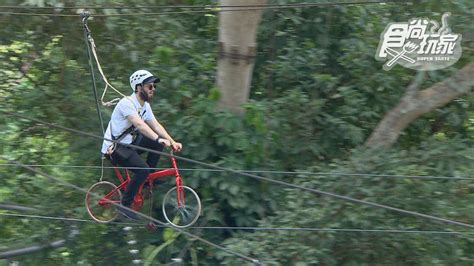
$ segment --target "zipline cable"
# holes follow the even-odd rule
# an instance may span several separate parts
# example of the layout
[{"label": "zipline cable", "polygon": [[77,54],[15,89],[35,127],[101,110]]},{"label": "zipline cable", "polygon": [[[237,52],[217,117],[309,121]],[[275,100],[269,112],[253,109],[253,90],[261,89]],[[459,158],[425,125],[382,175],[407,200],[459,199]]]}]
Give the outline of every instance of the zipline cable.
[{"label": "zipline cable", "polygon": [[[202,10],[173,11],[157,12],[151,12],[141,13],[137,12],[133,13],[101,14],[93,14],[94,17],[109,17],[132,16],[151,16],[184,14],[205,13],[235,12],[246,11],[286,9],[302,8],[319,7],[330,6],[353,5],[380,4],[403,3],[410,3],[412,2],[389,1],[368,1],[360,2],[357,1],[353,2],[342,2],[336,3],[332,2],[324,3],[309,3],[305,5],[297,6],[263,6],[248,8],[233,8],[229,7],[221,8],[217,7],[209,8]],[[20,16],[22,15],[39,16],[62,17],[77,17],[81,15],[76,14],[43,13],[35,13],[13,12],[0,12],[0,15],[16,15]]]},{"label": "zipline cable", "polygon": [[[235,169],[237,171],[246,173],[267,174],[294,175],[323,176],[318,178],[327,178],[327,176],[349,177],[376,178],[385,178],[408,179],[437,179],[460,180],[474,180],[474,178],[468,177],[444,176],[418,175],[400,175],[386,174],[364,173],[355,173],[333,172],[321,172],[299,171],[286,171],[264,170],[257,170]],[[33,167],[43,167],[69,169],[86,169],[99,170],[103,168],[101,166],[85,165],[65,165],[43,164],[24,164]],[[224,170],[205,168],[180,168],[179,171],[200,172],[227,172]],[[169,168],[134,167],[110,166],[104,166],[103,169],[135,169],[158,170],[164,170]],[[0,163],[0,166],[17,166],[16,164]]]},{"label": "zipline cable", "polygon": [[[65,217],[48,216],[38,215],[30,215],[11,213],[1,213],[0,211],[0,216],[22,217],[25,218],[41,219],[52,220],[66,221],[71,222],[83,222],[92,223],[99,224],[93,220],[82,219]],[[125,225],[137,225],[137,223],[117,222],[110,222],[110,224]],[[162,226],[165,227],[167,226]]]},{"label": "zipline cable", "polygon": [[[173,156],[177,159],[202,166],[218,169],[236,174],[253,178],[258,180],[263,181],[305,191],[338,199],[350,202],[369,206],[389,210],[396,212],[419,217],[440,222],[461,226],[474,229],[474,225],[434,216],[390,206],[367,201],[353,198],[348,196],[341,195],[312,188],[305,187],[300,185],[293,184],[278,180],[243,172],[210,164],[187,158],[175,155]],[[123,146],[170,157],[170,154],[146,148],[131,144],[118,143],[117,141],[98,136],[93,134],[62,126],[41,120],[28,117],[15,113],[8,112],[0,109],[1,113],[35,122],[52,127],[97,139],[109,141]],[[33,169],[30,166],[29,169]]]},{"label": "zipline cable", "polygon": [[[267,4],[245,5],[148,5],[126,6],[121,5],[115,6],[50,6],[46,7],[32,6],[0,6],[0,8],[9,9],[103,9],[170,9],[197,9],[220,8],[244,8],[267,7],[284,7],[289,8],[312,7],[316,5],[326,4],[324,3],[304,3],[284,4]],[[384,1],[358,1],[332,2],[333,5],[358,4],[369,4],[378,3],[382,4],[387,3],[406,2],[408,1],[396,0],[388,0]]]},{"label": "zipline cable", "polygon": [[[134,213],[140,217],[153,222],[172,229],[181,233],[189,237],[200,241],[221,250],[240,258],[240,259],[260,265],[262,265],[258,260],[247,256],[240,253],[236,252],[214,243],[200,237],[194,234],[188,232],[182,229],[174,227],[168,224],[158,220],[154,218],[124,206],[120,207],[126,209],[129,211]],[[16,164],[37,174],[43,176],[60,184],[66,187],[72,188],[79,191],[84,192],[86,195],[88,192],[87,190],[68,182],[43,172],[42,171],[25,165],[19,162],[11,160],[0,155],[5,160]],[[88,193],[91,195],[98,198],[101,198],[101,196],[92,193]],[[109,201],[108,203],[116,206],[120,205],[112,201]]]},{"label": "zipline cable", "polygon": [[[373,229],[351,228],[324,228],[302,227],[263,227],[241,226],[194,226],[186,228],[186,230],[192,229],[215,230],[231,230],[254,231],[292,231],[315,232],[338,232],[361,233],[395,233],[418,234],[432,234],[455,235],[474,235],[474,231],[447,231],[425,230],[414,230],[392,229]],[[50,216],[32,215],[9,213],[0,213],[0,216],[31,218],[35,219],[56,220],[72,222],[97,223],[92,220],[61,217]],[[112,222],[111,224],[127,225],[134,226],[145,226],[141,223],[126,223]],[[164,228],[165,226],[160,225],[156,227]]]}]

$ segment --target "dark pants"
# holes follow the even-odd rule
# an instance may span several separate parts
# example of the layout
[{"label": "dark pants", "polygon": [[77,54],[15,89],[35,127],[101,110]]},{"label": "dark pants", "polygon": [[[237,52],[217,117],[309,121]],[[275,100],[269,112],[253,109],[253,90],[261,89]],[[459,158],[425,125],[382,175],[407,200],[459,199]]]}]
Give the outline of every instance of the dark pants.
[{"label": "dark pants", "polygon": [[[130,168],[134,175],[127,187],[124,195],[122,199],[122,205],[125,206],[130,207],[137,192],[146,179],[148,175],[153,170],[149,169],[133,169],[136,168],[155,168],[160,157],[160,155],[155,153],[148,153],[146,162],[138,155],[145,152],[143,151],[119,145],[112,154],[112,162],[121,166]],[[162,151],[164,147],[163,145],[144,136],[139,134],[133,143],[135,145],[154,150]]]}]

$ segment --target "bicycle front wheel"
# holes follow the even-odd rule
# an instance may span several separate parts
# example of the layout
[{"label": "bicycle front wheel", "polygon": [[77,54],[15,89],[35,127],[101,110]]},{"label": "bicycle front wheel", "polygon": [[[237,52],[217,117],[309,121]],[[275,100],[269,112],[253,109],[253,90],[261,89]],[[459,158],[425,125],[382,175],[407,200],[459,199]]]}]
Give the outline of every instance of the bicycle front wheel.
[{"label": "bicycle front wheel", "polygon": [[113,203],[120,204],[122,196],[120,191],[117,186],[112,183],[105,181],[95,183],[95,184],[91,186],[87,192],[86,196],[85,201],[86,208],[88,212],[92,219],[100,223],[107,223],[112,221],[116,218],[118,214],[116,209]]},{"label": "bicycle front wheel", "polygon": [[165,194],[162,205],[163,214],[167,222],[174,226],[179,228],[183,228],[188,227],[195,223],[199,217],[201,212],[201,202],[196,192],[192,189],[186,186],[181,186],[180,188],[176,187],[172,188]]}]

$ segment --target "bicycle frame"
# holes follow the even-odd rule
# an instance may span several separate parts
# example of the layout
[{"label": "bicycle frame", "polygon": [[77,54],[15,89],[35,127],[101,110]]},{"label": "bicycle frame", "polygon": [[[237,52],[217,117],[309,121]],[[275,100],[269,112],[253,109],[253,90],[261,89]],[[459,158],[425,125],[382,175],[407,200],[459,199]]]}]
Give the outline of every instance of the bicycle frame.
[{"label": "bicycle frame", "polygon": [[[138,191],[133,201],[132,206],[133,209],[138,210],[143,204],[143,199],[142,192],[144,184],[148,183],[151,190],[152,189],[154,180],[164,177],[174,175],[177,189],[177,200],[178,208],[184,204],[184,195],[182,185],[183,187],[182,179],[180,175],[174,155],[172,149],[170,152],[170,157],[172,168],[162,170],[153,172],[148,175],[144,183],[140,186]],[[104,205],[108,204],[110,197],[118,190],[126,191],[125,190],[131,179],[129,172],[127,168],[125,168],[125,179],[118,167],[115,166],[113,167],[115,174],[121,183],[118,186],[98,201],[100,205]]]},{"label": "bicycle frame", "polygon": [[[153,196],[154,180],[168,176],[175,175],[176,186],[172,186],[163,196],[161,203],[161,210],[166,223],[178,228],[185,228],[191,226],[198,220],[201,213],[201,201],[197,193],[191,188],[184,185],[178,169],[176,159],[171,150],[170,155],[171,167],[163,170],[154,171],[148,174],[143,184],[139,185],[137,193],[133,199],[131,208],[136,211],[140,212],[144,204],[144,198],[142,194],[144,188],[149,198],[148,203],[150,212],[149,217],[155,217],[157,209],[152,206],[156,201]],[[113,167],[116,176],[120,182],[118,186],[111,182],[101,180],[92,185],[88,190],[85,199],[85,205],[88,213],[94,221],[101,223],[108,223],[116,219],[120,212],[126,218],[127,215],[123,213],[123,209],[117,206],[121,204],[122,196],[123,192],[133,179],[131,179],[130,174],[127,168],[123,170],[116,166]],[[144,226],[151,230],[156,228],[155,222],[150,221]],[[184,203],[185,197],[185,193],[188,202]],[[144,187],[149,184],[148,188]]]}]

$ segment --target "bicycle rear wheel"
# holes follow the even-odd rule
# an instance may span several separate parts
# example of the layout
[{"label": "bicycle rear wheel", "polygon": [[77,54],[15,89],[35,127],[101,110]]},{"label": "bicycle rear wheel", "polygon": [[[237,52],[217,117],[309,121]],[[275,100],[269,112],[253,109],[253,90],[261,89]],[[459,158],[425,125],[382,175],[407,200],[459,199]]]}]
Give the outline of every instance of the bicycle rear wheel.
[{"label": "bicycle rear wheel", "polygon": [[180,198],[178,200],[178,186],[171,189],[165,194],[162,205],[163,214],[167,222],[174,226],[179,228],[183,228],[188,227],[195,223],[199,217],[201,212],[201,202],[196,192],[192,189],[186,186],[181,186]]},{"label": "bicycle rear wheel", "polygon": [[116,209],[115,205],[111,204],[112,203],[120,204],[122,196],[120,191],[117,186],[112,183],[105,181],[95,183],[95,184],[91,186],[87,192],[86,196],[85,201],[86,208],[88,212],[92,219],[100,223],[108,223],[112,221],[117,217],[118,213]]}]

